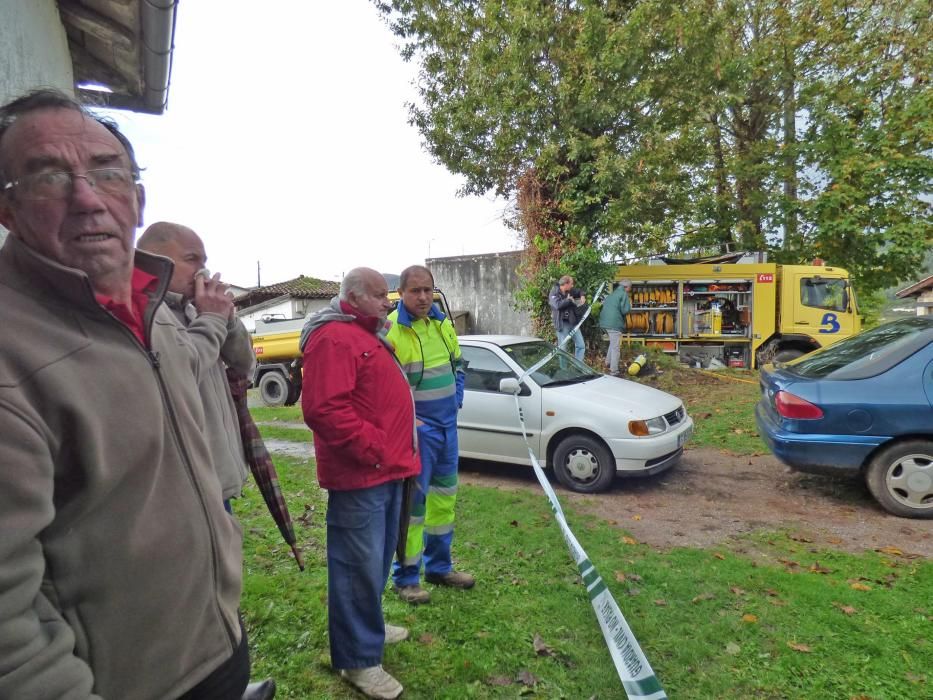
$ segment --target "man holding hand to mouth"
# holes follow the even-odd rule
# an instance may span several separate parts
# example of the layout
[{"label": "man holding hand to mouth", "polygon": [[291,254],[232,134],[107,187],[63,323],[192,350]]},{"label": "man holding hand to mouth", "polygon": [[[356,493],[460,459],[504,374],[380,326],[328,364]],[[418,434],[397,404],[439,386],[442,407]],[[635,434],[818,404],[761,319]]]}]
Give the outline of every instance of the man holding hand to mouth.
[{"label": "man holding hand to mouth", "polygon": [[[227,335],[218,357],[215,346],[207,344],[213,354],[205,358],[213,365],[200,382],[199,389],[204,403],[206,427],[205,433],[223,491],[224,505],[230,512],[230,499],[239,496],[248,474],[236,413],[225,371],[227,365],[246,377],[251,376],[255,363],[249,332],[236,317],[232,302],[227,317]],[[204,310],[204,288],[207,280],[220,281],[219,273],[211,277],[206,269],[207,255],[201,238],[191,229],[175,223],[158,222],[149,226],[137,242],[139,249],[170,258],[174,263],[174,270],[164,299],[180,323],[193,334],[197,332],[192,325]]]}]

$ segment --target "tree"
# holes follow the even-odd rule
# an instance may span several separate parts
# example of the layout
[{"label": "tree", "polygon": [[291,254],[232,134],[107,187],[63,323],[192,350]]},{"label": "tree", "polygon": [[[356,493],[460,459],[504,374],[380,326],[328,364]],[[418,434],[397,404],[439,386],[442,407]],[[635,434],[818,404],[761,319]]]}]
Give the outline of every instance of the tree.
[{"label": "tree", "polygon": [[402,43],[403,57],[419,62],[419,101],[410,111],[429,151],[450,170],[466,176],[465,193],[493,192],[517,200],[516,226],[525,236],[528,250],[526,303],[542,299],[556,272],[568,272],[588,283],[607,273],[600,260],[705,246],[770,249],[780,261],[802,262],[817,254],[851,270],[866,291],[908,276],[931,242],[931,208],[924,196],[931,182],[931,161],[930,20],[928,4],[907,0],[526,0],[397,0],[377,3]]}]

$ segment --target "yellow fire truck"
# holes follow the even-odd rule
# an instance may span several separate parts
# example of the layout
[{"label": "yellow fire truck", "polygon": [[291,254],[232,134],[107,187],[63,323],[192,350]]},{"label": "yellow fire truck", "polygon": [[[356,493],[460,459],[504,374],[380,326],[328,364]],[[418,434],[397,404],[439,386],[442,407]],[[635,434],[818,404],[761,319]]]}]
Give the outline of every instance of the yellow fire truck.
[{"label": "yellow fire truck", "polygon": [[731,367],[756,367],[774,361],[786,361],[859,332],[861,323],[847,270],[822,264],[808,265],[780,265],[757,261],[747,256],[735,263],[697,262],[678,264],[670,259],[666,262],[620,266],[616,278],[632,280],[631,313],[626,317],[627,327],[623,338],[677,354],[683,359],[705,364],[714,358]]}]

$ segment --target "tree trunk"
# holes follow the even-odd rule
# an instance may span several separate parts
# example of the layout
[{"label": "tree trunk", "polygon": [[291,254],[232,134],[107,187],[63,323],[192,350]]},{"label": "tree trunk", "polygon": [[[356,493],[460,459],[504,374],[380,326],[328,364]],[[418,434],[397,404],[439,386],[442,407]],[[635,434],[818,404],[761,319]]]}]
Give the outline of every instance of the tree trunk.
[{"label": "tree trunk", "polygon": [[785,251],[801,251],[803,246],[799,236],[797,213],[797,173],[796,150],[797,145],[796,132],[796,120],[795,69],[792,50],[785,42],[782,80],[783,86],[783,188],[784,234],[783,247]]},{"label": "tree trunk", "polygon": [[721,253],[730,252],[730,244],[735,243],[732,228],[731,203],[732,194],[728,181],[722,139],[722,133],[718,114],[714,113],[710,116],[711,130],[711,136],[713,148],[716,207],[714,226]]}]

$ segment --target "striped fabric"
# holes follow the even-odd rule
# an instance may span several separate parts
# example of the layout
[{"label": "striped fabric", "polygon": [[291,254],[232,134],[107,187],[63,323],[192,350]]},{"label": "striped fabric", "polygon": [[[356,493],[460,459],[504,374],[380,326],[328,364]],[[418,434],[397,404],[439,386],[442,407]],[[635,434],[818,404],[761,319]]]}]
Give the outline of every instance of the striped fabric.
[{"label": "striped fabric", "polygon": [[403,304],[389,316],[390,326],[386,337],[392,346],[413,390],[417,417],[424,422],[438,426],[455,426],[458,408],[457,387],[458,380],[457,373],[461,373],[461,352],[450,321],[433,306],[428,319],[419,320],[410,317]]},{"label": "striped fabric", "polygon": [[247,392],[249,380],[229,367],[225,370],[236,410],[246,460],[264,500],[284,539],[289,544],[300,570],[304,571],[304,564],[300,552],[297,548],[295,536],[290,514],[280,487],[276,470],[257,427],[248,409]]}]

